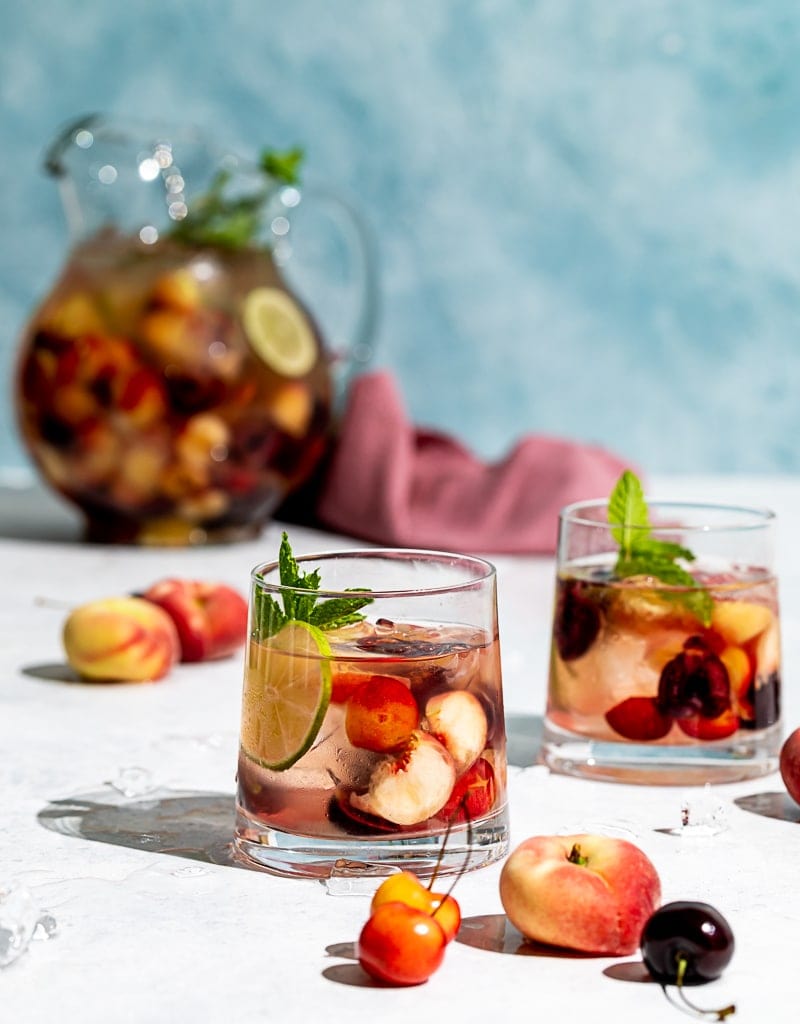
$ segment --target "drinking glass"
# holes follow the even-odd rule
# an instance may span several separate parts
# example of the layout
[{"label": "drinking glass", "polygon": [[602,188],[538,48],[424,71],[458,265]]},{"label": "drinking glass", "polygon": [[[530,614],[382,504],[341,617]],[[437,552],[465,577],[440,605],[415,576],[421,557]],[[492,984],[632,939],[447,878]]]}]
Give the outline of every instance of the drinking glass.
[{"label": "drinking glass", "polygon": [[282,583],[279,561],[260,565],[251,573],[249,641],[245,663],[234,848],[239,859],[279,874],[324,877],[343,868],[357,873],[407,868],[424,877],[475,868],[497,860],[507,852],[506,751],[494,567],[484,560],[459,554],[401,549],[369,549],[307,555],[296,559],[298,570],[322,583],[318,590]]},{"label": "drinking glass", "polygon": [[707,504],[651,502],[651,527],[627,527],[636,546],[636,535],[679,545],[695,556],[684,564],[691,579],[668,583],[646,571],[620,579],[616,571],[619,528],[609,525],[606,501],[571,504],[560,513],[554,614],[542,759],[555,771],[579,776],[635,783],[702,784],[755,778],[776,769],[781,739],[780,707],[781,669],[778,587],[773,565],[774,514],[768,510]]}]

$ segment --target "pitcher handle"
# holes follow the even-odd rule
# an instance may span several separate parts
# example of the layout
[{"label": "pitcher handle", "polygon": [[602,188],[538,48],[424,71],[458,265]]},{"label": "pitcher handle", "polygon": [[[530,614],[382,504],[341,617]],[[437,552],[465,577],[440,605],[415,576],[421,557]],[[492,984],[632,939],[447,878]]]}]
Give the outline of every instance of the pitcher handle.
[{"label": "pitcher handle", "polygon": [[[372,357],[379,312],[378,261],[376,244],[369,226],[347,199],[331,188],[311,183],[298,188],[288,186],[279,190],[278,199],[285,212],[285,217],[273,216],[271,223],[273,256],[281,271],[317,320],[333,355],[333,370],[339,399],[343,396],[352,377],[364,369]],[[325,216],[334,230],[324,237],[317,230]],[[344,304],[342,298],[344,291],[350,291],[350,300]]]}]

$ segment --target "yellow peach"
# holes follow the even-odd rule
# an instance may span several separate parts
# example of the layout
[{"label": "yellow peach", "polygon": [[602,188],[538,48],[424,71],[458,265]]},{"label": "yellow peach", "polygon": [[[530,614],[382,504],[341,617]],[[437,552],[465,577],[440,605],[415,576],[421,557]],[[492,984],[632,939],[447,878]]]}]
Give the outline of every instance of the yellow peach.
[{"label": "yellow peach", "polygon": [[63,626],[63,645],[70,666],[85,679],[91,681],[152,681],[163,677],[180,658],[180,644],[176,628],[171,618],[164,610],[144,599],[135,597],[114,597],[91,602],[73,610]]},{"label": "yellow peach", "polygon": [[146,344],[160,360],[166,363],[174,362],[179,365],[191,365],[192,361],[197,359],[197,345],[191,327],[191,316],[182,310],[166,307],[153,309],[143,317],[140,323],[141,336]]},{"label": "yellow peach", "polygon": [[271,399],[269,407],[269,414],[272,421],[284,432],[294,437],[302,437],[308,429],[313,411],[313,399],[309,389],[304,383],[290,382],[277,389]]},{"label": "yellow peach", "polygon": [[154,498],[159,490],[161,473],[165,465],[168,454],[163,444],[155,443],[143,438],[135,438],[121,452],[111,490],[114,500],[120,505],[131,508],[139,508]]},{"label": "yellow peach", "polygon": [[83,334],[104,333],[105,327],[97,306],[92,296],[83,292],[73,292],[56,305],[49,308],[42,317],[42,323],[47,329],[66,337],[76,337]]},{"label": "yellow peach", "polygon": [[722,650],[719,656],[727,671],[732,691],[737,695],[743,694],[751,681],[753,672],[750,660],[746,652],[740,647],[729,645]]},{"label": "yellow peach", "polygon": [[198,279],[188,268],[178,268],[159,277],[155,283],[152,294],[155,303],[183,311],[192,312],[202,304],[202,289]]},{"label": "yellow peach", "polygon": [[213,413],[200,413],[189,420],[175,441],[175,454],[184,465],[204,467],[215,461],[222,461],[227,455],[230,438],[230,430],[223,419]]},{"label": "yellow peach", "polygon": [[738,601],[717,601],[713,607],[711,628],[722,636],[727,643],[738,646],[743,645],[769,626],[773,617],[771,611],[767,606],[750,602]]}]

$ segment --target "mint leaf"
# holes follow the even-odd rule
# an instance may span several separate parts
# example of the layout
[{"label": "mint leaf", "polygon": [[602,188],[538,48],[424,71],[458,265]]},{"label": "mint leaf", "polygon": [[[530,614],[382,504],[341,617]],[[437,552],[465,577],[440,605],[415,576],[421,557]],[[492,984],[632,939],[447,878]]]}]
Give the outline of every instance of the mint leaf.
[{"label": "mint leaf", "polygon": [[612,534],[620,549],[614,569],[615,576],[622,579],[638,576],[649,576],[677,589],[673,592],[665,591],[664,596],[681,604],[704,625],[710,625],[713,601],[707,589],[699,585],[690,572],[678,563],[695,561],[695,555],[691,550],[677,543],[653,537],[648,508],[640,481],[632,471],[625,470],[615,486],[609,499],[607,515]]},{"label": "mint leaf", "polygon": [[664,596],[671,600],[675,599],[680,603],[706,627],[711,625],[713,609],[713,599],[707,589],[703,587],[697,587],[692,590],[673,594],[668,593]]},{"label": "mint leaf", "polygon": [[357,588],[359,596],[351,598],[338,597],[319,601],[318,592],[321,585],[321,575],[318,568],[307,572],[301,570],[293,554],[287,533],[283,531],[278,558],[279,577],[281,586],[287,588],[282,594],[283,609],[273,596],[257,588],[254,597],[254,630],[263,638],[274,635],[290,620],[308,622],[323,630],[330,630],[361,621],[366,617],[359,610],[371,603],[373,599],[365,595],[364,588]]},{"label": "mint leaf", "polygon": [[285,184],[297,184],[299,180],[299,171],[305,155],[304,150],[298,146],[282,152],[268,149],[262,151],[259,163],[260,168],[267,174]]},{"label": "mint leaf", "polygon": [[254,632],[260,637],[267,637],[275,634],[285,625],[288,620],[277,601],[272,596],[261,591],[257,591],[255,595]]},{"label": "mint leaf", "polygon": [[308,621],[325,631],[363,620],[364,616],[358,613],[360,608],[372,603],[373,598],[361,596],[357,598],[332,598],[320,603],[314,608]]},{"label": "mint leaf", "polygon": [[256,244],[262,231],[262,224],[267,204],[278,184],[297,184],[304,153],[301,148],[295,147],[286,151],[264,150],[259,159],[258,167],[264,177],[260,187],[247,194],[228,193],[233,176],[230,171],[223,169],[214,176],[206,192],[192,200],[187,216],[171,228],[170,237],[187,244],[235,249],[240,249]]},{"label": "mint leaf", "polygon": [[695,587],[696,583],[692,575],[686,570],[668,558],[662,558],[652,555],[635,555],[618,562],[616,574],[622,578],[629,578],[633,576],[652,576],[669,585],[683,587]]},{"label": "mint leaf", "polygon": [[649,528],[649,515],[641,483],[631,470],[625,470],[614,487],[608,503],[608,520],[610,524],[617,524],[617,528],[612,528],[611,534],[620,546],[621,555],[628,556],[631,552],[636,534],[643,528]]}]

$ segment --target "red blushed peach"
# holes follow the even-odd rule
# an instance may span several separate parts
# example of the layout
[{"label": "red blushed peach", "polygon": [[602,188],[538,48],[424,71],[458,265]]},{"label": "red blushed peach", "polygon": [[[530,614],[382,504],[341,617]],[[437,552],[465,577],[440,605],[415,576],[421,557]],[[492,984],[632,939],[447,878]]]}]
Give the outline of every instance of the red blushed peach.
[{"label": "red blushed peach", "polygon": [[136,597],[120,597],[100,600],[78,607],[68,617],[63,628],[63,643],[69,664],[87,681],[127,681],[140,682],[157,680],[167,674],[178,659],[180,651],[179,639],[171,618],[160,607]]},{"label": "red blushed peach", "polygon": [[653,864],[639,848],[624,840],[601,835],[541,836],[529,838],[514,850],[505,863],[500,877],[500,897],[509,920],[527,938],[551,945],[601,955],[628,955],[637,949],[643,925],[660,903],[661,889],[659,877]]},{"label": "red blushed peach", "polygon": [[779,762],[780,774],[789,794],[796,803],[800,804],[800,728],[793,731],[786,739],[782,745]]},{"label": "red blushed peach", "polygon": [[346,706],[345,727],[349,741],[353,746],[379,753],[385,753],[399,750],[406,745],[419,722],[419,709],[409,687],[393,676],[371,675],[351,694]]},{"label": "red blushed peach", "polygon": [[232,588],[222,583],[177,579],[165,579],[149,587],[142,596],[165,611],[172,618],[180,640],[181,662],[196,662],[217,659],[230,656],[245,642],[247,631],[247,604],[242,595]]}]

